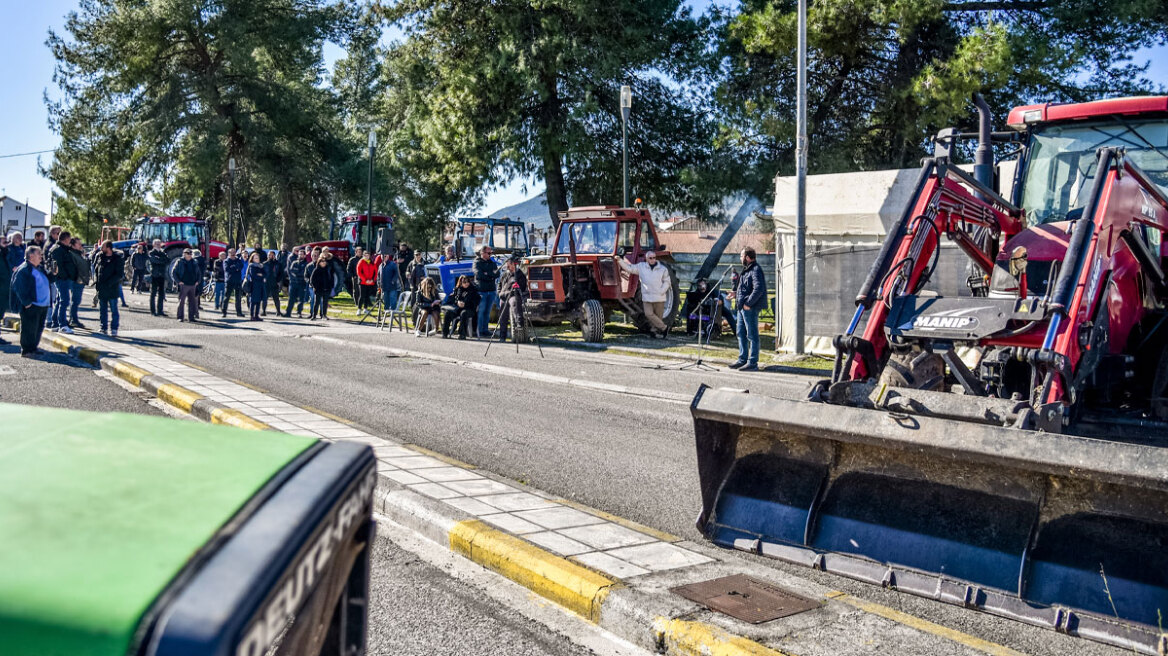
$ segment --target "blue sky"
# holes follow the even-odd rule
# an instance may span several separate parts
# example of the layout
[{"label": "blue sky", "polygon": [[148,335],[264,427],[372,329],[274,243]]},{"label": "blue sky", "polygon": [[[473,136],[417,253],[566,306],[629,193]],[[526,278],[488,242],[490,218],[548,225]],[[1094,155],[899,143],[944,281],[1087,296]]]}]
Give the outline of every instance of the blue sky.
[{"label": "blue sky", "polygon": [[[0,76],[5,94],[4,110],[0,120],[0,195],[10,195],[21,200],[28,199],[30,206],[49,211],[52,183],[37,173],[37,156],[1,157],[8,155],[53,149],[59,141],[47,126],[47,111],[43,101],[44,93],[56,91],[52,79],[54,61],[45,43],[49,29],[62,29],[65,15],[77,7],[77,0],[38,0],[31,2],[5,2],[0,12],[0,25],[4,25],[8,56],[0,60]],[[488,194],[484,209],[489,212],[516,203],[542,190],[542,184],[528,180],[520,180]],[[1155,81],[1168,86],[1168,47],[1140,53],[1138,59],[1150,60],[1153,65],[1148,75]],[[332,60],[342,53],[339,48],[328,47],[325,54]],[[699,8],[709,5],[709,0],[688,0],[687,4]],[[40,156],[47,164],[51,154],[46,153]],[[527,187],[526,195],[522,188],[525,183]]]}]

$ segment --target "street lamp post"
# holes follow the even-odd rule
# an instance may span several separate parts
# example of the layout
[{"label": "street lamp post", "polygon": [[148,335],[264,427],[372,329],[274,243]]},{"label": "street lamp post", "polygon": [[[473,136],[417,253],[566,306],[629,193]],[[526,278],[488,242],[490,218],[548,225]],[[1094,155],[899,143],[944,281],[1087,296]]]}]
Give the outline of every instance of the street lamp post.
[{"label": "street lamp post", "polygon": [[631,111],[631,100],[632,94],[630,85],[622,85],[620,92],[620,106],[622,122],[622,140],[623,162],[623,203],[622,207],[629,207],[628,172],[627,139],[627,125]]},{"label": "street lamp post", "polygon": [[229,244],[236,242],[232,233],[232,226],[234,210],[233,207],[233,194],[234,178],[236,167],[236,161],[234,157],[231,157],[228,162],[229,178],[229,209],[227,217],[227,231],[226,238]]},{"label": "street lamp post", "polygon": [[803,354],[805,350],[806,254],[806,184],[808,153],[807,122],[807,0],[798,0],[797,39],[797,96],[796,139],[796,220],[795,269],[795,354]]},{"label": "street lamp post", "polygon": [[372,223],[373,201],[373,182],[375,150],[377,142],[376,128],[371,128],[368,137],[369,160],[368,181],[368,198],[366,224],[367,224],[365,245],[367,249],[372,247]]}]

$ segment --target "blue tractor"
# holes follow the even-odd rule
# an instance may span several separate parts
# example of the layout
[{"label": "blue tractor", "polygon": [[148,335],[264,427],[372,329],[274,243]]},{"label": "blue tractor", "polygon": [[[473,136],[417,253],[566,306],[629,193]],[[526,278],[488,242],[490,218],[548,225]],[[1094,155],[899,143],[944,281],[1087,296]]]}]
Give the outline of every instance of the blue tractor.
[{"label": "blue tractor", "polygon": [[490,246],[493,250],[497,261],[501,263],[508,256],[515,254],[522,256],[530,255],[525,223],[507,218],[461,218],[458,222],[452,245],[454,249],[454,258],[426,265],[427,276],[434,279],[440,290],[445,294],[451,293],[459,276],[464,275],[472,276],[472,266],[476,251],[483,245]]}]

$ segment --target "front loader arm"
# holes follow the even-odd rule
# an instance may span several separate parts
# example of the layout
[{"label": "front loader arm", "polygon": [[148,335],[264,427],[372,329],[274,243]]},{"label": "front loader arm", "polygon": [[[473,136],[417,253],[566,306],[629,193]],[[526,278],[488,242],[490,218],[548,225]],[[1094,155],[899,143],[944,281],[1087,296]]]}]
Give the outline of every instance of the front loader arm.
[{"label": "front loader arm", "polygon": [[[986,273],[992,270],[995,253],[985,251],[969,233],[970,226],[987,229],[996,237],[1009,237],[1023,230],[1022,211],[942,157],[925,159],[912,199],[889,233],[856,298],[857,309],[846,333],[836,338],[837,357],[833,382],[876,377],[887,358],[889,348],[884,329],[892,298],[905,294],[914,294],[927,284],[934,268],[942,233],[955,242]],[[860,337],[853,334],[866,313],[868,318]]]}]

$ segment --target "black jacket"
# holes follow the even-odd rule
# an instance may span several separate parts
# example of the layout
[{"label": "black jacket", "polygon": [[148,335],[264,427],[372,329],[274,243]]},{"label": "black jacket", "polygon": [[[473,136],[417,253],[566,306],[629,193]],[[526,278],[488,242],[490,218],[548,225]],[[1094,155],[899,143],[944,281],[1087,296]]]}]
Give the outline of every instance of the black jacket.
[{"label": "black jacket", "polygon": [[741,309],[745,306],[750,307],[752,311],[760,310],[766,299],[766,284],[763,271],[756,261],[745,268],[742,273],[737,291],[737,309]]},{"label": "black jacket", "polygon": [[114,250],[111,255],[98,254],[95,264],[95,289],[99,300],[109,301],[119,298],[121,282],[125,274],[124,268],[124,258],[118,251]]},{"label": "black jacket", "polygon": [[7,268],[7,257],[9,250],[9,246],[0,246],[0,307],[7,309],[9,302],[8,296],[11,285],[12,272]]},{"label": "black jacket", "polygon": [[175,265],[173,276],[175,282],[187,285],[196,285],[201,281],[200,268],[195,260],[191,259],[181,258]]},{"label": "black jacket", "polygon": [[211,268],[212,270],[211,278],[213,282],[225,282],[225,273],[222,266],[223,262],[217,259],[212,262]]},{"label": "black jacket", "polygon": [[149,265],[149,255],[145,252],[140,253],[135,252],[131,257],[130,261],[132,269],[144,271],[148,269]]},{"label": "black jacket", "polygon": [[519,293],[521,302],[527,296],[528,282],[525,273],[517,266],[514,274],[504,268],[499,279],[498,294],[501,300],[505,302],[509,299],[512,293]]},{"label": "black jacket", "polygon": [[150,265],[150,274],[152,278],[165,278],[167,268],[169,264],[170,260],[166,253],[159,249],[151,249],[148,254]]},{"label": "black jacket", "polygon": [[278,260],[274,260],[268,259],[263,264],[263,270],[265,278],[265,283],[269,289],[273,289],[278,288],[283,276],[283,271]]},{"label": "black jacket", "polygon": [[[473,285],[468,288],[457,286],[444,300],[443,305],[452,307],[455,311],[464,310],[469,310],[473,311],[479,304],[481,297],[477,289]],[[457,304],[461,300],[464,304],[464,308],[459,308]]]},{"label": "black jacket", "polygon": [[53,279],[60,280],[75,281],[78,277],[78,273],[76,263],[72,255],[72,249],[67,246],[63,246],[59,242],[51,248],[50,256],[53,260],[56,267],[56,273]]},{"label": "black jacket", "polygon": [[292,257],[289,261],[287,268],[287,274],[290,286],[298,286],[303,287],[307,282],[306,277],[306,271],[308,264],[306,258],[298,258]]},{"label": "black jacket", "polygon": [[345,269],[346,281],[351,281],[357,277],[356,270],[357,265],[361,259],[355,256],[349,258]]},{"label": "black jacket", "polygon": [[480,256],[475,257],[472,265],[472,269],[476,285],[480,293],[492,292],[496,291],[496,286],[500,273],[499,265],[492,259],[488,258],[484,258]]},{"label": "black jacket", "polygon": [[221,263],[223,268],[225,281],[229,284],[234,284],[238,285],[242,283],[243,268],[244,264],[243,260],[237,257],[229,257]]},{"label": "black jacket", "polygon": [[313,268],[309,282],[314,292],[327,298],[331,296],[331,293],[335,284],[335,280],[332,267],[330,266],[318,266]]}]

